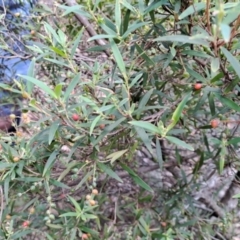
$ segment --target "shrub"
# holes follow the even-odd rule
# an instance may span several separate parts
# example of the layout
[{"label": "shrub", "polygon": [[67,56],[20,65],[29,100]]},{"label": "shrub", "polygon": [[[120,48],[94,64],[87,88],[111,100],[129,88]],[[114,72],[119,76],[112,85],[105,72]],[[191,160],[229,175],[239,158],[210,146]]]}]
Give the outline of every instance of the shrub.
[{"label": "shrub", "polygon": [[[229,231],[230,227],[234,227],[233,219],[235,215],[227,205],[225,184],[230,186],[237,172],[238,158],[236,151],[240,139],[237,134],[239,105],[239,72],[237,32],[239,26],[238,3],[220,3],[209,0],[205,2],[191,2],[143,1],[99,1],[95,3],[82,1],[78,5],[70,6],[59,4],[51,9],[45,7],[41,8],[33,30],[36,41],[28,47],[34,56],[31,69],[38,69],[37,74],[31,70],[28,76],[22,76],[28,83],[25,91],[28,101],[23,108],[24,114],[22,126],[29,133],[24,137],[19,130],[13,138],[16,144],[12,146],[5,143],[6,137],[2,137],[1,177],[4,207],[2,211],[2,224],[1,237],[17,239],[34,233],[48,239],[143,239],[212,239],[215,235],[233,238]],[[86,19],[91,22],[90,30],[83,27]],[[99,34],[88,37],[86,30],[91,34],[95,27]],[[212,214],[218,215],[217,219],[209,218]],[[229,181],[225,176],[230,171]],[[224,211],[220,206],[226,203]]]}]

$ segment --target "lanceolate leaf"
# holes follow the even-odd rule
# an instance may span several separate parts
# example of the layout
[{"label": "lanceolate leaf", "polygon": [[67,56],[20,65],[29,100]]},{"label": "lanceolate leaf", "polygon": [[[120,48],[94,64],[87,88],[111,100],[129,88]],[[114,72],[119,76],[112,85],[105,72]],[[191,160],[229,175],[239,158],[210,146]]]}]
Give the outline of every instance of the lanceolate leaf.
[{"label": "lanceolate leaf", "polygon": [[236,110],[234,111],[240,112],[240,106],[231,100],[227,98],[223,97],[219,97],[219,99],[222,103],[223,104],[231,109]]},{"label": "lanceolate leaf", "polygon": [[128,149],[124,149],[126,150],[115,151],[117,152],[112,153],[106,157],[107,159],[111,160],[111,164],[118,159],[128,151]]},{"label": "lanceolate leaf", "polygon": [[50,172],[50,170],[57,159],[57,156],[59,152],[58,150],[57,150],[53,152],[48,159],[45,165],[42,176],[45,177],[47,172]]},{"label": "lanceolate leaf", "polygon": [[143,188],[144,189],[148,191],[153,192],[152,188],[139,177],[133,170],[126,165],[124,164],[120,164],[123,169],[129,173],[129,174],[135,182],[137,184]]},{"label": "lanceolate leaf", "polygon": [[205,8],[206,4],[205,2],[198,2],[200,3],[196,3],[190,6],[185,10],[182,12],[178,18],[180,20],[192,14],[196,13],[201,10]]},{"label": "lanceolate leaf", "polygon": [[153,133],[156,133],[161,134],[160,130],[154,125],[148,122],[144,121],[132,121],[128,123],[131,124],[135,126],[143,128]]},{"label": "lanceolate leaf", "polygon": [[166,132],[166,133],[174,127],[178,121],[185,106],[191,95],[191,92],[189,92],[180,103],[174,112],[172,116],[172,123],[167,127]]},{"label": "lanceolate leaf", "polygon": [[102,163],[98,162],[97,164],[100,169],[105,173],[111,177],[115,179],[120,182],[123,182],[121,178],[109,167],[106,165]]},{"label": "lanceolate leaf", "polygon": [[232,138],[232,139],[228,141],[228,144],[236,144],[240,143],[240,137],[236,137]]},{"label": "lanceolate leaf", "polygon": [[238,60],[226,49],[223,47],[221,47],[221,49],[223,53],[226,57],[227,59],[230,63],[236,72],[237,74],[239,78],[240,76],[240,64]]},{"label": "lanceolate leaf", "polygon": [[175,137],[169,136],[164,137],[169,141],[183,148],[185,148],[191,151],[194,151],[194,148],[190,145],[179,139]]},{"label": "lanceolate leaf", "polygon": [[200,45],[209,46],[209,42],[204,39],[203,40],[203,36],[199,37],[197,36],[193,36],[177,35],[171,35],[167,36],[159,37],[151,41],[166,41],[177,42],[193,44]]},{"label": "lanceolate leaf", "polygon": [[114,57],[119,69],[120,69],[121,72],[124,77],[125,80],[127,77],[126,71],[125,64],[123,60],[122,56],[118,47],[112,39],[110,39],[111,46]]},{"label": "lanceolate leaf", "polygon": [[56,98],[57,98],[57,96],[53,90],[49,87],[48,88],[47,84],[32,77],[26,76],[21,75],[21,77],[25,79],[30,82],[31,82],[40,88],[46,93],[48,93],[51,97]]},{"label": "lanceolate leaf", "polygon": [[135,128],[138,135],[139,136],[146,147],[151,154],[153,153],[153,150],[151,144],[151,140],[150,140],[148,135],[143,128],[135,127],[137,128]]},{"label": "lanceolate leaf", "polygon": [[177,123],[185,106],[191,95],[191,92],[189,92],[183,99],[176,109],[173,114],[172,119],[174,123]]}]

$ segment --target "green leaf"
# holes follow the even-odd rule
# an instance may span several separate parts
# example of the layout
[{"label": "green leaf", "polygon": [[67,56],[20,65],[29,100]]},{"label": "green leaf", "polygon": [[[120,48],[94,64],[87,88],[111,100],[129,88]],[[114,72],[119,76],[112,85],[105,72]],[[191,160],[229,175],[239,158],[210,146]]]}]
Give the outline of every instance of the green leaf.
[{"label": "green leaf", "polygon": [[40,88],[46,93],[47,93],[54,98],[58,99],[57,98],[57,96],[53,90],[46,85],[47,84],[34,78],[29,76],[25,76],[21,75],[21,77],[25,79],[30,82],[31,82]]},{"label": "green leaf", "polygon": [[174,57],[171,53],[170,51],[167,56],[167,58],[164,64],[163,69],[167,68],[174,58]]},{"label": "green leaf", "polygon": [[49,228],[56,229],[62,229],[63,226],[59,224],[52,224],[46,223],[46,224]]},{"label": "green leaf", "polygon": [[225,75],[221,72],[219,73],[210,80],[211,83],[213,83],[218,81]]},{"label": "green leaf", "polygon": [[64,62],[49,58],[43,58],[46,60],[50,62],[54,63],[59,66],[63,66],[69,68],[69,64],[68,63],[64,63]]},{"label": "green leaf", "polygon": [[115,108],[116,107],[112,104],[110,105],[103,106],[99,108],[99,112],[101,112],[102,113]]},{"label": "green leaf", "polygon": [[76,50],[79,46],[80,40],[81,42],[82,35],[85,29],[82,27],[77,36],[75,40],[71,49],[71,58],[72,60],[76,52]]},{"label": "green leaf", "polygon": [[92,142],[93,146],[96,146],[101,140],[102,139],[110,132],[117,127],[119,127],[121,123],[125,120],[127,119],[124,117],[119,119],[118,120],[111,124],[107,126],[101,134],[96,140]]},{"label": "green leaf", "polygon": [[42,176],[45,177],[47,172],[50,171],[51,168],[54,163],[57,159],[57,156],[59,152],[58,150],[54,150],[56,151],[52,152],[47,161],[44,168]]},{"label": "green leaf", "polygon": [[240,80],[237,76],[235,79],[231,81],[227,84],[225,89],[224,90],[224,94],[226,94],[234,90],[235,87],[239,84]]},{"label": "green leaf", "polygon": [[120,107],[124,105],[126,111],[129,111],[130,109],[130,102],[129,98],[128,91],[126,88],[126,86],[124,83],[122,86],[122,98],[123,100],[117,105]]},{"label": "green leaf", "polygon": [[136,184],[140,186],[144,189],[151,192],[154,192],[152,188],[139,177],[134,171],[130,169],[127,165],[120,163],[121,167],[126,171],[127,171]]},{"label": "green leaf", "polygon": [[[148,66],[155,65],[155,62],[149,57],[148,56],[144,50],[137,44],[135,44],[135,46],[140,55],[138,56],[141,57],[146,61],[146,63]],[[142,76],[142,73],[141,74]]]},{"label": "green leaf", "polygon": [[154,125],[148,122],[144,121],[130,121],[129,124],[139,127],[143,128],[155,134],[158,133],[156,134],[161,134],[160,130]]},{"label": "green leaf", "polygon": [[174,46],[171,46],[170,48],[170,52],[173,58],[176,56],[176,50]]},{"label": "green leaf", "polygon": [[217,72],[218,71],[220,67],[220,63],[219,58],[212,58],[211,61],[211,70],[213,74]]},{"label": "green leaf", "polygon": [[193,174],[197,174],[203,165],[204,161],[204,152],[201,152],[201,155],[199,160],[195,165],[193,170]]},{"label": "green leaf", "polygon": [[16,179],[16,181],[21,181],[29,183],[34,182],[39,182],[43,180],[42,178],[34,177],[27,177],[23,176],[25,177]]},{"label": "green leaf", "polygon": [[240,106],[238,104],[227,98],[216,95],[222,103],[224,105],[230,108],[231,109],[236,110],[234,111],[240,112]]},{"label": "green leaf", "polygon": [[115,22],[118,34],[120,33],[121,21],[121,9],[120,2],[121,1],[117,0],[115,2]]},{"label": "green leaf", "polygon": [[204,2],[198,2],[200,3],[195,3],[190,6],[179,15],[178,19],[180,20],[192,14],[195,14],[206,7],[206,3]]},{"label": "green leaf", "polygon": [[121,0],[121,4],[129,10],[135,13],[137,12],[136,8],[131,5],[127,0]]},{"label": "green leaf", "polygon": [[114,28],[111,28],[104,24],[102,24],[100,25],[105,32],[109,35],[110,35],[114,36],[115,34],[115,38],[118,38],[119,37],[117,33],[114,31],[117,29],[113,29],[115,28],[115,26],[114,24]]},{"label": "green leaf", "polygon": [[237,194],[231,197],[234,198],[240,198],[240,193]]},{"label": "green leaf", "polygon": [[[71,170],[72,169],[76,166],[80,164],[76,161],[73,161],[67,164],[67,168],[61,173],[57,180],[57,181],[61,181],[65,176],[66,178],[66,176]],[[67,163],[67,160],[66,161]]]},{"label": "green leaf", "polygon": [[141,128],[137,127],[135,128],[138,135],[141,139],[148,150],[151,154],[153,154],[153,150],[151,144],[151,140],[149,138],[148,134],[146,134],[145,130]]},{"label": "green leaf", "polygon": [[[226,25],[230,25],[238,18],[239,14],[239,10],[240,4],[236,5],[235,7],[233,7],[225,12],[225,17],[224,15],[223,23],[228,24]],[[226,5],[227,4],[224,4],[224,8]]]},{"label": "green leaf", "polygon": [[208,96],[208,92],[206,91],[204,91],[202,97],[199,99],[197,104],[194,110],[194,114],[198,114],[197,113],[206,101]]},{"label": "green leaf", "polygon": [[145,15],[154,10],[158,8],[163,5],[168,4],[168,1],[166,0],[161,0],[159,1],[153,1],[144,11],[144,15]]},{"label": "green leaf", "polygon": [[98,217],[96,215],[90,214],[85,213],[84,216],[87,217],[85,218],[90,220],[91,219],[97,219]]},{"label": "green leaf", "polygon": [[158,41],[162,42],[166,41],[177,42],[193,44],[200,45],[209,46],[209,42],[202,37],[204,36],[194,36],[176,35],[168,35],[170,36],[165,36],[159,37],[155,39],[151,40],[152,41]]},{"label": "green leaf", "polygon": [[180,117],[185,106],[191,95],[191,92],[189,92],[183,99],[174,112],[172,116],[172,118],[171,118],[174,123],[177,123],[180,118]]},{"label": "green leaf", "polygon": [[45,232],[44,234],[46,235],[47,239],[48,240],[54,240],[49,234]]},{"label": "green leaf", "polygon": [[18,94],[22,93],[18,90],[12,88],[7,84],[0,83],[0,88],[8,91],[14,93],[20,93]]},{"label": "green leaf", "polygon": [[228,142],[228,144],[236,144],[240,143],[240,137],[235,137],[231,138]]},{"label": "green leaf", "polygon": [[8,163],[0,161],[0,171],[5,171],[11,168],[12,167],[12,163]]},{"label": "green leaf", "polygon": [[228,50],[223,47],[221,47],[221,50],[226,57],[227,59],[230,63],[237,74],[240,79],[240,65],[238,59],[233,56]]},{"label": "green leaf", "polygon": [[211,91],[208,96],[209,105],[212,117],[213,115],[214,117],[216,113],[215,109],[214,94],[213,95]]},{"label": "green leaf", "polygon": [[149,24],[151,22],[143,22],[139,23],[135,23],[130,25],[127,30],[122,36],[123,40],[124,39],[129,36],[129,34],[133,33],[135,31],[139,28],[143,26],[145,26]]},{"label": "green leaf", "polygon": [[67,185],[63,183],[53,179],[50,179],[49,183],[50,181],[51,185],[54,185],[62,189],[63,189],[66,188],[64,189],[69,189],[71,188]]},{"label": "green leaf", "polygon": [[93,99],[86,97],[85,97],[81,95],[80,98],[82,100],[86,103],[90,105],[92,108],[93,106],[95,110],[95,106],[97,109],[97,106],[95,102],[94,103]]},{"label": "green leaf", "polygon": [[67,101],[71,95],[72,93],[72,92],[76,86],[80,81],[81,77],[81,73],[80,73],[76,74],[76,75],[69,84],[64,94],[64,100]]},{"label": "green leaf", "polygon": [[211,56],[204,52],[197,51],[193,50],[184,50],[180,53],[185,54],[186,54],[190,56],[198,57],[207,58],[211,58]]},{"label": "green leaf", "polygon": [[139,104],[138,109],[139,107],[140,111],[144,111],[146,105],[151,97],[153,90],[154,89],[150,89],[147,93],[145,93]]},{"label": "green leaf", "polygon": [[98,162],[97,164],[100,169],[105,173],[111,177],[122,183],[123,182],[121,178],[110,168],[106,165],[102,163]]},{"label": "green leaf", "polygon": [[131,85],[130,83],[129,88],[132,88],[137,82],[137,81],[141,79],[143,75],[143,73],[138,73],[140,74],[137,74],[131,82]]},{"label": "green leaf", "polygon": [[62,84],[57,84],[54,89],[54,93],[55,93],[58,99],[61,97],[62,91]]},{"label": "green leaf", "polygon": [[113,153],[107,156],[106,159],[110,160],[111,164],[118,159],[128,151],[128,149],[124,150],[121,150]]},{"label": "green leaf", "polygon": [[209,145],[208,138],[206,134],[203,134],[203,140],[209,154],[211,151]]},{"label": "green leaf", "polygon": [[51,47],[49,48],[55,52],[55,53],[64,58],[68,57],[67,56],[64,51],[63,51],[60,49],[56,47]]},{"label": "green leaf", "polygon": [[82,185],[88,181],[89,177],[91,177],[91,174],[92,176],[94,172],[93,171],[92,169],[90,172],[89,170],[86,174],[81,180],[78,184],[74,189],[76,190],[82,187]]},{"label": "green leaf", "polygon": [[58,129],[60,125],[60,122],[59,121],[55,121],[50,127],[49,131],[48,144],[50,145],[54,139],[55,136]]},{"label": "green leaf", "polygon": [[206,79],[197,72],[190,68],[186,66],[186,69],[189,74],[194,78],[197,80],[195,81],[199,81],[206,82]]},{"label": "green leaf", "polygon": [[64,32],[60,29],[57,29],[57,33],[59,37],[59,42],[62,46],[64,49],[66,47],[67,37]]},{"label": "green leaf", "polygon": [[[30,64],[28,71],[28,74],[27,75],[31,77],[34,77],[35,74],[34,74],[36,67],[36,63],[35,59],[33,59]],[[27,92],[31,93],[33,89],[34,85],[34,84],[28,81],[27,84]]]},{"label": "green leaf", "polygon": [[143,216],[141,216],[138,221],[139,221],[139,222],[144,230],[143,231],[145,235],[147,235],[149,231],[150,225],[149,227],[145,220]]},{"label": "green leaf", "polygon": [[122,56],[117,46],[113,40],[111,38],[110,40],[111,46],[114,57],[118,67],[120,70],[125,80],[126,78],[127,80],[127,75],[124,61],[123,60]]},{"label": "green leaf", "polygon": [[81,208],[77,201],[73,198],[70,196],[68,196],[69,199],[74,206],[77,211],[80,212],[81,212]]},{"label": "green leaf", "polygon": [[75,212],[69,212],[59,215],[59,217],[76,217],[79,215]]},{"label": "green leaf", "polygon": [[70,235],[70,239],[68,240],[75,240],[77,237],[77,230],[79,230],[75,227],[76,228],[72,228],[70,232],[71,234]]},{"label": "green leaf", "polygon": [[61,40],[56,32],[52,27],[52,26],[45,22],[44,25],[45,30],[48,34],[53,36],[57,42],[61,44]]},{"label": "green leaf", "polygon": [[131,13],[131,10],[128,9],[125,13],[125,15],[122,23],[121,34],[122,36],[127,30],[129,25]]},{"label": "green leaf", "polygon": [[6,204],[8,204],[9,198],[9,186],[11,178],[10,180],[10,177],[12,176],[8,175],[4,180],[4,198],[6,202]]},{"label": "green leaf", "polygon": [[165,134],[174,127],[179,120],[181,116],[183,110],[187,102],[190,99],[191,93],[190,91],[189,93],[185,95],[185,96],[176,109],[173,114],[171,120],[172,118],[172,122],[171,124],[167,126]]},{"label": "green leaf", "polygon": [[63,17],[71,13],[75,13],[80,15],[83,16],[88,17],[86,18],[91,18],[91,15],[90,14],[85,12],[81,9],[84,7],[78,4],[76,4],[72,6],[68,6],[61,4],[63,5],[59,5],[59,8],[61,8],[66,11],[62,14],[62,18]]},{"label": "green leaf", "polygon": [[17,239],[22,239],[22,237],[24,237],[28,235],[34,231],[31,229],[27,229],[29,230],[21,230],[21,232],[15,232],[15,233],[11,235],[11,239],[14,239],[12,240]]},{"label": "green leaf", "polygon": [[101,115],[100,115],[96,117],[91,124],[89,134],[91,136],[96,125],[101,119]]},{"label": "green leaf", "polygon": [[230,26],[224,23],[221,23],[220,26],[221,31],[223,38],[226,43],[228,43],[231,37],[231,30]]},{"label": "green leaf", "polygon": [[44,53],[43,49],[38,46],[34,45],[35,46],[26,46],[26,47],[35,53],[37,53],[44,54]]},{"label": "green leaf", "polygon": [[191,151],[194,151],[194,148],[190,145],[179,139],[175,137],[169,136],[164,137],[169,141],[183,148],[185,148]]}]

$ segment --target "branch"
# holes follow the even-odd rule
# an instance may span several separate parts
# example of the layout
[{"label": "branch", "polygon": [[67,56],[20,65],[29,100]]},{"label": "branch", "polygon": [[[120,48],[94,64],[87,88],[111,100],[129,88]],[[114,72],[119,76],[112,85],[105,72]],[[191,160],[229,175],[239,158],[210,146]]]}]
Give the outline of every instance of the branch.
[{"label": "branch", "polygon": [[[97,35],[97,33],[94,29],[89,21],[84,17],[77,13],[74,13],[75,16],[82,25],[84,26],[88,33],[90,37]],[[67,5],[71,7],[72,6],[78,5],[75,0],[63,0],[63,2],[67,4]],[[102,39],[95,39],[95,41],[98,45],[103,46],[107,45],[105,41]],[[110,55],[107,50],[104,50],[104,52],[109,58],[110,56]]]}]

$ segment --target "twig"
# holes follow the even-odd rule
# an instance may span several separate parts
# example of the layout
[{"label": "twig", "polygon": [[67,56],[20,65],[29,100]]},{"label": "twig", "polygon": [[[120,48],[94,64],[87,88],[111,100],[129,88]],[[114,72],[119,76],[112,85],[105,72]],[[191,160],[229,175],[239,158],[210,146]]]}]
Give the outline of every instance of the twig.
[{"label": "twig", "polygon": [[210,7],[210,0],[207,0],[206,8],[205,13],[207,24],[207,29],[209,33],[211,29],[210,28],[210,15],[209,11]]},{"label": "twig", "polygon": [[225,215],[225,213],[222,208],[220,208],[217,204],[212,198],[211,196],[207,195],[205,196],[200,198],[199,200],[211,208],[220,218],[224,219]]}]

